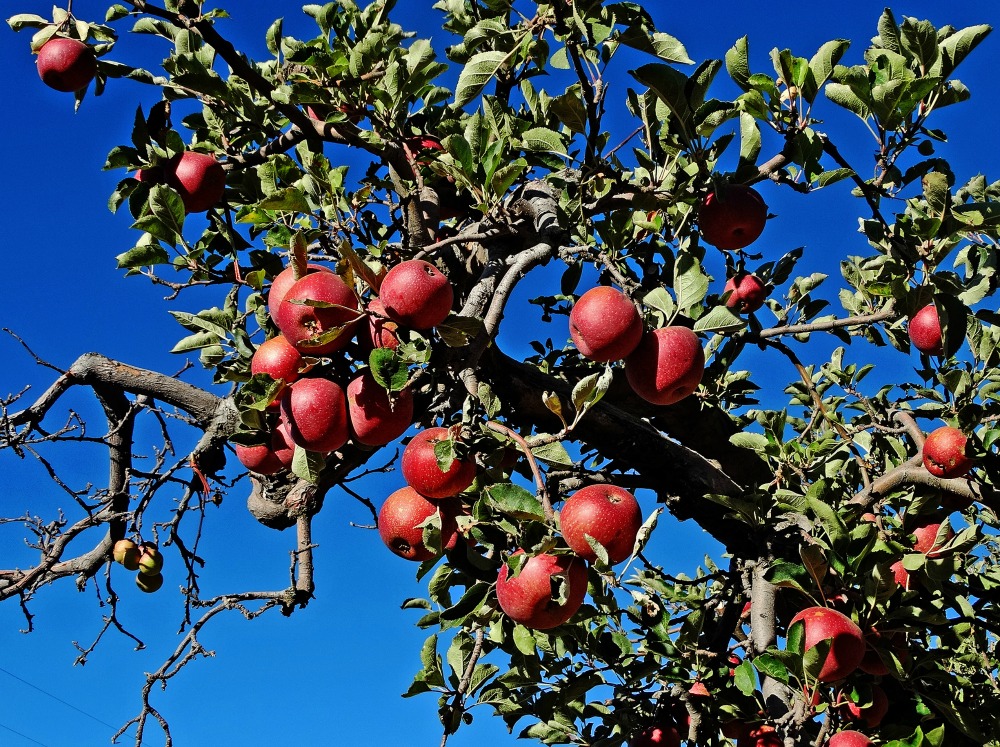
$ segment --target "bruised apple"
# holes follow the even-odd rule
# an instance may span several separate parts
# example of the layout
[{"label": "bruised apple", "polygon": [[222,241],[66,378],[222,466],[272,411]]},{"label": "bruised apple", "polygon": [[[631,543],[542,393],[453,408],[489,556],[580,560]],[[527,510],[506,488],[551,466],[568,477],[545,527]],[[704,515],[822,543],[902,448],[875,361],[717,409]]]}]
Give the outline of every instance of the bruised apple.
[{"label": "bruised apple", "polygon": [[806,655],[822,643],[828,650],[825,659],[815,663],[819,670],[810,672],[819,682],[829,682],[842,679],[855,671],[863,658],[866,650],[866,644],[860,628],[849,618],[839,611],[826,607],[815,606],[802,610],[793,617],[789,627],[801,621],[804,626],[804,644]]},{"label": "bruised apple", "polygon": [[292,345],[301,352],[313,355],[321,355],[343,349],[350,342],[354,328],[360,317],[357,298],[353,290],[336,273],[316,272],[302,277],[289,288],[276,311],[272,308],[272,316],[279,329]]},{"label": "bruised apple", "polygon": [[[523,563],[517,576],[511,575],[510,568],[506,563],[501,567],[496,586],[498,602],[503,612],[515,622],[534,629],[545,630],[559,626],[569,620],[581,606],[587,590],[587,565],[584,560],[573,555],[555,555],[543,553],[527,558]],[[517,550],[513,556],[524,555],[524,550]]]},{"label": "bruised apple", "polygon": [[292,440],[295,444],[309,451],[325,453],[337,450],[345,444],[348,438],[348,421],[345,392],[340,385],[328,379],[320,378],[307,378],[299,380],[290,386],[281,400],[281,415],[289,423]]},{"label": "bruised apple", "polygon": [[576,554],[592,563],[598,557],[586,539],[587,535],[598,541],[607,551],[609,563],[614,564],[625,560],[632,552],[638,532],[642,524],[642,515],[638,502],[630,492],[614,485],[594,484],[580,489],[567,499],[560,513],[560,528],[565,541]]},{"label": "bruised apple", "polygon": [[476,471],[476,463],[470,458],[457,458],[453,460],[447,470],[441,469],[435,451],[435,445],[451,438],[450,429],[442,427],[433,427],[420,432],[409,442],[403,452],[401,462],[401,471],[406,483],[428,498],[437,499],[455,496],[470,486],[475,479]]},{"label": "bruised apple", "polygon": [[442,323],[451,311],[454,295],[451,283],[447,277],[432,264],[423,260],[406,260],[392,267],[386,274],[380,286],[379,297],[389,318],[402,326],[417,330],[428,330]]},{"label": "bruised apple", "polygon": [[925,440],[922,450],[923,465],[933,475],[945,479],[961,477],[968,473],[974,463],[973,459],[966,455],[967,438],[964,433],[955,427],[943,426],[929,434]]},{"label": "bruised apple", "polygon": [[588,359],[600,362],[606,362],[623,359],[636,348],[642,337],[644,330],[643,320],[635,306],[623,292],[608,286],[598,286],[587,291],[574,303],[569,316],[569,330],[574,343],[581,354]]},{"label": "bruised apple", "polygon": [[700,340],[692,330],[679,326],[671,326],[654,330],[645,334],[637,348],[625,360],[625,369],[627,381],[636,394],[652,404],[663,405],[673,404],[692,394],[700,384],[705,366],[705,356]]},{"label": "bruised apple", "polygon": [[393,394],[391,400],[388,392],[376,382],[370,372],[367,370],[350,381],[346,391],[348,411],[351,429],[354,439],[360,443],[372,446],[385,445],[402,435],[413,421],[414,411],[414,403],[411,390],[407,388]]},{"label": "bruised apple", "polygon": [[407,485],[387,496],[378,514],[378,531],[385,545],[395,554],[408,560],[423,561],[435,557],[436,553],[426,546],[423,537],[423,526],[435,513],[441,517],[441,549],[448,550],[455,546],[458,536],[454,507],[447,502],[432,502]]}]

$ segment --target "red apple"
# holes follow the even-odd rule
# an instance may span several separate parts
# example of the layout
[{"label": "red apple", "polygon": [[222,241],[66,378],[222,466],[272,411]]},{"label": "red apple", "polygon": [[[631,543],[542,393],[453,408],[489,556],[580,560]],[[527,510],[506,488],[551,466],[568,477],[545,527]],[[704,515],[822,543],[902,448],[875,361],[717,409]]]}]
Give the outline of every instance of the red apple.
[{"label": "red apple", "polygon": [[925,354],[939,356],[943,354],[942,330],[938,313],[936,308],[932,303],[920,309],[911,319],[908,326],[908,332],[912,345]]},{"label": "red apple", "polygon": [[729,739],[736,740],[747,739],[752,728],[742,721],[736,720],[730,720],[721,724],[721,734]]},{"label": "red apple", "polygon": [[263,342],[255,351],[251,359],[251,375],[268,374],[275,380],[290,384],[297,380],[299,376],[299,370],[302,364],[302,354],[292,346],[284,336],[278,335]]},{"label": "red apple", "polygon": [[702,235],[706,241],[720,249],[729,250],[741,249],[751,244],[760,236],[764,229],[768,211],[765,203],[758,193],[750,187],[742,184],[731,184],[725,186],[718,191],[710,193],[704,200],[699,211],[699,225]]},{"label": "red apple", "polygon": [[290,468],[294,457],[295,443],[292,438],[292,427],[289,421],[283,417],[279,417],[278,422],[272,435],[271,447],[276,457],[285,469]]},{"label": "red apple", "polygon": [[443,471],[438,463],[434,448],[436,444],[449,438],[451,433],[447,427],[433,427],[420,432],[408,443],[403,452],[401,462],[401,472],[407,483],[424,496],[434,499],[447,498],[458,494],[471,485],[476,476],[476,464],[471,458],[454,459],[447,471]]},{"label": "red apple", "polygon": [[925,523],[915,528],[911,533],[916,537],[913,546],[913,551],[925,554],[929,554],[951,539],[955,535],[949,526],[946,526],[945,535],[940,543],[935,543],[936,538],[942,523]]},{"label": "red apple", "polygon": [[605,362],[623,359],[637,347],[643,335],[644,329],[643,321],[636,307],[623,292],[608,286],[598,286],[587,291],[573,305],[569,318],[570,334],[581,355],[591,360]]},{"label": "red apple", "polygon": [[700,340],[693,331],[685,327],[673,326],[654,330],[645,334],[637,348],[625,360],[626,377],[635,393],[650,403],[661,405],[673,404],[690,395],[697,389],[704,371],[705,359]]},{"label": "red apple", "polygon": [[[501,608],[513,621],[534,629],[545,630],[559,626],[571,618],[581,606],[587,590],[587,563],[574,555],[553,555],[543,553],[526,559],[516,576],[511,576],[509,567],[506,563],[501,567],[496,586],[497,599]],[[561,586],[562,602],[555,595],[557,586]],[[524,554],[524,550],[517,550],[514,555]]]},{"label": "red apple", "polygon": [[406,260],[392,267],[383,278],[379,292],[379,297],[389,317],[402,326],[418,330],[431,329],[445,320],[450,312],[454,295],[452,285],[446,276],[432,264],[423,260]]},{"label": "red apple", "polygon": [[[336,273],[316,272],[304,276],[290,287],[275,312],[272,306],[272,317],[282,333],[295,348],[306,354],[323,355],[342,349],[348,345],[352,337],[354,328],[360,318],[357,298],[352,289]],[[324,342],[318,340],[338,329],[342,330],[338,335]],[[299,301],[313,301],[324,305],[308,305]]]},{"label": "red apple", "polygon": [[841,712],[845,719],[861,721],[869,728],[875,728],[880,724],[888,711],[889,705],[888,697],[882,687],[874,683],[871,687],[871,702],[863,707],[851,700],[848,694],[847,702],[843,707]]},{"label": "red apple", "polygon": [[844,678],[857,669],[865,653],[866,645],[860,628],[849,618],[841,612],[825,607],[812,607],[802,610],[793,617],[789,627],[800,621],[804,623],[804,645],[807,652],[815,648],[822,642],[828,642],[829,650],[825,660],[819,663],[819,671],[812,674],[821,682],[829,682]]},{"label": "red apple", "polygon": [[138,169],[135,174],[135,179],[140,182],[152,185],[162,184],[166,181],[162,166],[154,166],[147,169]]},{"label": "red apple", "polygon": [[737,747],[783,747],[784,742],[773,727],[768,725],[762,725],[755,728],[750,729],[749,732],[737,739]]},{"label": "red apple", "polygon": [[382,302],[377,298],[372,298],[367,305],[368,330],[366,335],[362,339],[368,349],[380,348],[397,349],[400,343],[398,335],[398,325],[389,316]]},{"label": "red apple", "polygon": [[289,422],[292,439],[296,445],[310,451],[324,453],[334,451],[342,447],[348,439],[348,421],[345,394],[340,385],[328,379],[318,378],[307,378],[299,380],[290,386],[281,400],[281,416]]},{"label": "red apple", "polygon": [[712,697],[710,692],[704,682],[700,681],[695,681],[690,687],[688,691],[689,697],[708,698]]},{"label": "red apple", "polygon": [[909,572],[904,566],[902,560],[898,560],[890,565],[889,568],[893,576],[895,583],[905,589],[909,589],[910,587],[909,581],[910,577]]},{"label": "red apple", "polygon": [[846,730],[834,734],[829,740],[828,747],[871,747],[872,743],[867,736],[860,732],[852,730]]},{"label": "red apple", "polygon": [[209,209],[221,200],[224,192],[226,177],[224,167],[212,155],[186,150],[179,158],[172,161],[165,173],[167,184],[176,190],[180,195],[187,213],[202,212]]},{"label": "red apple", "polygon": [[432,516],[440,511],[441,521],[441,540],[443,549],[451,549],[457,541],[458,534],[454,511],[448,511],[452,506],[430,501],[408,486],[395,491],[387,497],[379,512],[378,519],[378,531],[384,543],[395,554],[408,560],[423,561],[435,557],[435,553],[424,544],[422,525]]},{"label": "red apple", "polygon": [[56,36],[47,41],[38,52],[36,63],[39,76],[44,83],[55,90],[63,92],[74,92],[86,87],[95,76],[97,71],[97,63],[95,54],[92,48],[80,40]]},{"label": "red apple", "polygon": [[393,394],[391,400],[387,391],[377,383],[369,371],[366,370],[351,381],[347,388],[348,415],[354,440],[363,444],[374,446],[385,445],[402,435],[413,421],[414,403],[411,390],[407,388]]},{"label": "red apple", "polygon": [[639,530],[642,524],[642,514],[638,503],[631,493],[617,486],[604,484],[593,484],[580,489],[566,501],[560,513],[560,525],[562,534],[569,547],[578,555],[591,563],[598,558],[586,539],[587,534],[605,546],[611,565],[623,561],[631,554]]},{"label": "red apple", "polygon": [[926,437],[922,450],[923,462],[926,469],[933,475],[944,479],[961,477],[970,471],[974,463],[972,459],[966,455],[967,438],[959,429],[949,426],[941,426]]},{"label": "red apple", "polygon": [[738,273],[733,277],[729,278],[724,289],[724,293],[729,293],[726,303],[727,308],[735,310],[739,313],[749,313],[757,310],[762,307],[766,298],[766,285],[754,275],[744,271]]},{"label": "red apple", "polygon": [[234,443],[233,448],[238,459],[244,467],[258,474],[267,475],[277,473],[286,467],[275,453],[271,444],[258,444],[247,446]]},{"label": "red apple", "polygon": [[[290,264],[276,276],[272,282],[268,294],[268,304],[272,320],[276,315],[277,310],[288,291],[296,281],[293,268]],[[309,263],[306,269],[306,274],[317,272],[333,273],[330,268],[324,265]]]},{"label": "red apple", "polygon": [[629,747],[680,747],[681,742],[681,738],[677,728],[673,725],[665,724],[667,725],[650,726],[632,738],[628,743]]}]

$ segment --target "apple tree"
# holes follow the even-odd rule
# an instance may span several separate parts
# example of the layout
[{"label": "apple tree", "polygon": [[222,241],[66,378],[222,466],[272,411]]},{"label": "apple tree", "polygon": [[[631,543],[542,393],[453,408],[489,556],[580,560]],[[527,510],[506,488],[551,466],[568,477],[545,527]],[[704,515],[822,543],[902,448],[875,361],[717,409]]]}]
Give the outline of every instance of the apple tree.
[{"label": "apple tree", "polygon": [[[112,607],[106,625],[132,636],[116,615],[122,583],[156,592],[164,562],[182,570],[178,650],[147,681],[134,725],[137,745],[157,727],[172,741],[153,691],[200,654],[199,633],[220,613],[306,615],[324,553],[312,540],[312,521],[336,492],[368,507],[377,536],[427,590],[403,605],[427,636],[408,695],[430,694],[447,739],[483,704],[521,736],[545,744],[956,747],[1000,744],[997,471],[1000,316],[996,310],[1000,183],[953,171],[936,115],[971,95],[955,75],[991,28],[941,26],[883,11],[870,41],[831,40],[814,50],[774,49],[768,69],[752,66],[748,37],[700,63],[638,3],[589,1],[440,0],[433,6],[452,44],[438,49],[399,25],[395,0],[305,5],[313,35],[295,39],[278,19],[266,31],[266,58],[254,59],[227,40],[227,10],[198,0],[133,1],[8,19],[37,56],[40,81],[93,108],[108,87],[153,87],[158,100],[136,111],[130,140],[111,149],[106,166],[122,175],[109,203],[124,222],[116,260],[127,282],[155,282],[177,301],[178,338],[162,343],[211,372],[211,386],[85,352],[37,393],[7,394],[0,411],[0,447],[39,463],[68,495],[61,520],[11,515],[34,549],[30,564],[0,570],[0,598],[21,606],[30,628],[32,600],[57,588],[96,588]],[[218,531],[210,508],[223,492],[243,498],[256,521],[288,536],[294,555],[288,587],[264,592],[234,572],[232,592],[208,599],[199,590],[201,536]],[[808,200],[821,190],[853,205],[860,240],[839,257],[839,278],[810,270],[809,245],[777,252],[757,240],[769,224],[794,218],[767,209],[781,193]],[[696,523],[726,551],[684,575],[671,575],[647,545],[666,515]],[[84,445],[101,446],[109,472],[82,492],[62,483],[47,454]],[[142,35],[167,54],[158,67],[119,57],[115,44],[122,30]],[[63,403],[78,388],[93,395],[107,422],[87,424]],[[350,483],[375,470],[391,488],[368,498]],[[527,332],[537,337],[526,360],[504,353],[506,341]],[[180,456],[171,441],[178,430],[198,436]],[[179,307],[185,297],[206,305],[195,314]]]}]

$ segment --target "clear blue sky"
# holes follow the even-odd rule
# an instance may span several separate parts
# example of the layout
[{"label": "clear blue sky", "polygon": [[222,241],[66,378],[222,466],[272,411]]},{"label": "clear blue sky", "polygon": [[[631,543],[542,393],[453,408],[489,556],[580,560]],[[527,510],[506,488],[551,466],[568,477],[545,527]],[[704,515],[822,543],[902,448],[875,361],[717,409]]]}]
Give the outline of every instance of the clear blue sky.
[{"label": "clear blue sky", "polygon": [[[440,739],[434,696],[400,699],[418,665],[423,632],[413,626],[417,613],[399,610],[401,601],[424,592],[413,580],[415,567],[387,553],[375,533],[348,526],[369,520],[363,507],[335,489],[315,525],[317,600],[288,619],[272,613],[250,623],[235,615],[214,620],[201,638],[216,657],[195,663],[154,696],[154,704],[170,720],[176,745],[387,744],[437,745]],[[155,92],[127,81],[111,81],[103,98],[89,98],[75,115],[70,97],[48,90],[37,78],[26,34],[0,28],[0,140],[6,144],[0,195],[7,218],[2,242],[7,281],[0,306],[0,326],[12,327],[43,357],[65,368],[81,353],[95,350],[140,366],[173,373],[184,361],[166,352],[182,332],[167,314],[162,290],[117,271],[114,257],[134,244],[127,217],[108,212],[106,200],[122,172],[101,172],[107,151],[128,139],[133,112]],[[37,631],[23,636],[24,619],[15,602],[0,606],[0,746],[79,747],[106,744],[114,730],[138,711],[143,672],[155,670],[176,645],[180,610],[179,579],[168,558],[166,587],[157,595],[143,596],[120,578],[124,623],[144,639],[148,648],[135,653],[131,641],[111,631],[85,667],[73,667],[75,640],[86,647],[100,631],[102,613],[92,586],[80,595],[67,583],[43,590],[31,606]],[[753,70],[769,70],[768,51],[778,44],[808,58],[823,41],[840,37],[855,41],[845,61],[856,63],[873,32],[883,3],[749,3],[728,1],[709,3],[646,2],[665,30],[682,39],[694,60],[721,56],[740,35],[750,35]],[[241,484],[208,517],[202,595],[252,588],[279,588],[286,585],[292,537],[259,526],[245,511],[245,486]],[[765,196],[777,217],[763,236],[769,259],[804,243],[808,268],[836,274],[829,261],[847,244],[864,250],[845,185],[808,199],[771,188]],[[961,69],[959,77],[973,90],[973,102],[942,114],[936,125],[949,131],[955,144],[940,148],[963,180],[982,170],[992,181],[1000,177],[995,145],[962,140],[962,122],[992,139],[1000,90],[994,61],[1000,53],[1000,35],[996,31]],[[0,516],[29,512],[53,519],[65,498],[34,463],[0,453]],[[236,0],[220,30],[252,54],[263,54],[263,34],[273,17],[284,14],[287,34],[306,36],[297,3]],[[695,528],[663,522],[651,551],[669,570],[690,572],[706,552],[717,552]],[[996,4],[958,0],[951,2],[904,2],[893,7],[898,19],[908,15],[957,26],[1000,22]],[[51,372],[36,367],[18,345],[0,336],[0,397],[33,383],[38,392],[51,381]],[[102,453],[81,449],[60,456],[65,478],[75,487],[106,478]],[[451,746],[513,744],[501,721],[477,709],[475,723],[450,739]],[[401,1],[394,18],[444,45],[430,1]],[[0,527],[0,566],[29,563],[15,527]],[[403,482],[396,474],[365,483],[365,492],[376,502]],[[48,1],[5,2],[5,14],[51,11]],[[143,41],[125,35],[113,58],[128,61]],[[77,0],[75,13],[102,15],[106,3]],[[504,335],[500,346],[514,355],[525,351],[525,340]],[[823,112],[861,136],[861,125],[827,108]],[[150,728],[146,744],[163,744],[156,727]],[[98,412],[84,400],[84,407],[100,431]],[[181,298],[178,308],[196,312],[194,301]],[[898,353],[893,365],[911,365]]]}]

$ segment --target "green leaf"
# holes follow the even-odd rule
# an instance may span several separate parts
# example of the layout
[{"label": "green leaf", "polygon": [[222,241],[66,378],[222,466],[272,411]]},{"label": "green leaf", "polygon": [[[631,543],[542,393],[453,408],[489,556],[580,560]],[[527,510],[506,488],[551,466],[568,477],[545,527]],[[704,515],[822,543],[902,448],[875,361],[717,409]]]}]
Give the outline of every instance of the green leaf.
[{"label": "green leaf", "polygon": [[491,50],[475,54],[463,68],[457,83],[455,95],[454,108],[461,108],[478,97],[486,85],[500,70],[506,63],[509,54],[504,52]]},{"label": "green leaf", "polygon": [[514,644],[518,651],[528,656],[533,656],[535,653],[535,640],[533,632],[522,624],[516,624],[514,628],[513,635]]},{"label": "green leaf", "polygon": [[478,335],[485,330],[484,321],[476,317],[464,317],[451,313],[444,323],[438,325],[435,329],[447,345],[454,348],[466,346]]},{"label": "green leaf", "polygon": [[743,329],[747,326],[747,321],[733,313],[730,309],[723,305],[712,308],[708,313],[698,319],[693,326],[694,332],[718,332],[722,333],[733,332]]},{"label": "green leaf", "polygon": [[643,299],[644,304],[663,313],[665,322],[670,320],[676,311],[676,305],[673,298],[665,288],[659,287],[646,294]]},{"label": "green leaf", "polygon": [[682,313],[686,313],[703,301],[709,289],[710,279],[703,270],[698,259],[692,255],[685,253],[678,257],[675,269],[674,289],[678,307]]},{"label": "green leaf", "polygon": [[573,461],[563,445],[560,442],[557,441],[531,448],[531,451],[534,457],[549,464],[560,466],[573,466]]},{"label": "green leaf", "polygon": [[650,89],[677,117],[684,127],[688,127],[692,112],[687,98],[686,87],[689,79],[683,74],[666,65],[652,63],[629,72],[635,79]]},{"label": "green leaf", "polygon": [[510,483],[501,482],[486,487],[483,491],[490,505],[497,510],[505,514],[521,519],[545,520],[541,502],[531,493],[523,487]]},{"label": "green leaf", "polygon": [[374,348],[369,355],[369,365],[372,376],[378,385],[390,392],[402,391],[409,379],[409,369],[405,361],[395,350],[387,348]]},{"label": "green leaf", "polygon": [[177,342],[169,352],[172,353],[183,353],[198,349],[202,349],[219,343],[220,339],[218,335],[208,332],[198,332],[183,338]]},{"label": "green leaf", "polygon": [[290,186],[266,197],[256,207],[266,210],[307,213],[311,212],[311,207],[303,192],[298,187]]},{"label": "green leaf", "polygon": [[829,83],[824,90],[826,96],[834,103],[852,112],[862,119],[867,120],[871,115],[871,111],[867,105],[858,97],[848,85],[837,83]]},{"label": "green leaf", "polygon": [[325,458],[323,454],[316,452],[309,451],[296,445],[294,452],[291,468],[292,473],[296,476],[312,484],[317,485],[320,483],[320,475],[325,465]]},{"label": "green leaf", "polygon": [[751,696],[756,689],[756,680],[754,667],[750,661],[745,660],[735,668],[734,679],[735,686],[746,696]]},{"label": "green leaf", "polygon": [[585,106],[582,98],[580,85],[576,84],[565,93],[554,98],[549,105],[549,109],[567,128],[576,133],[585,133],[587,125],[587,115]]},{"label": "green leaf", "polygon": [[788,685],[789,679],[789,674],[787,669],[780,659],[768,653],[763,653],[752,660],[753,666],[763,675]]},{"label": "green leaf", "polygon": [[550,129],[542,127],[536,127],[528,130],[522,134],[521,139],[522,145],[526,150],[533,151],[553,152],[562,154],[566,154],[566,147],[562,137],[556,132]]},{"label": "green leaf", "polygon": [[146,240],[148,241],[116,256],[117,266],[124,269],[132,269],[170,263],[170,258],[165,249],[155,240]]},{"label": "green leaf", "polygon": [[748,36],[743,36],[735,42],[734,46],[729,49],[725,56],[725,65],[730,76],[737,85],[745,92],[750,90],[749,80],[750,74],[748,55]]},{"label": "green leaf", "polygon": [[610,386],[612,379],[612,370],[609,364],[603,371],[586,376],[575,385],[572,394],[572,401],[577,414],[577,419],[595,404],[600,401]]}]

